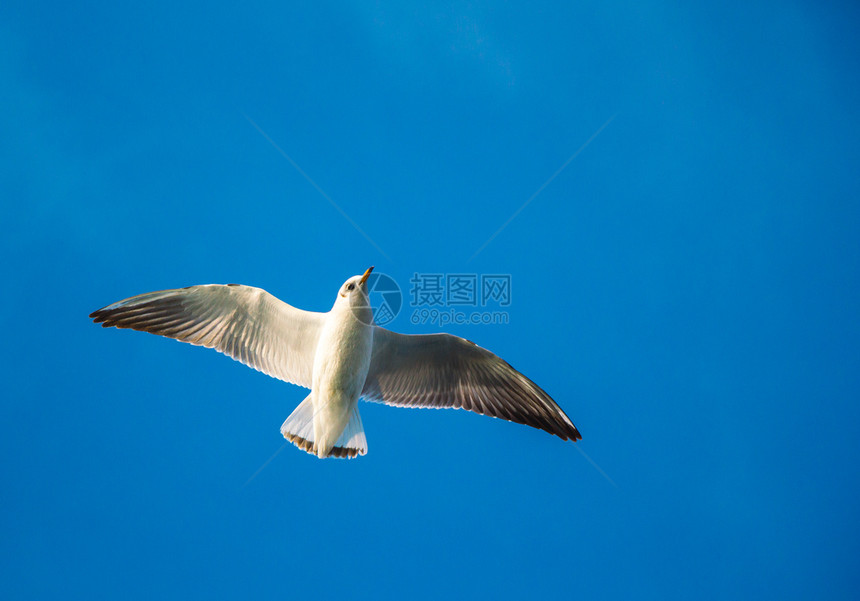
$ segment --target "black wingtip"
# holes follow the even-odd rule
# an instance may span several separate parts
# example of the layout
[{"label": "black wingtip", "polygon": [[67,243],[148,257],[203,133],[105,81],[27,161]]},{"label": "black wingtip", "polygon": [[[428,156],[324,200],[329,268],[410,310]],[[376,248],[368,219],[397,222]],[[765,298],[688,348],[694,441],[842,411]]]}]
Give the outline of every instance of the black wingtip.
[{"label": "black wingtip", "polygon": [[101,323],[105,321],[108,317],[104,309],[99,309],[89,314],[89,318],[93,320],[95,324],[96,323]]},{"label": "black wingtip", "polygon": [[566,440],[569,440],[575,443],[576,442],[583,439],[577,427],[570,423],[570,428],[566,433],[565,431],[566,436]]}]

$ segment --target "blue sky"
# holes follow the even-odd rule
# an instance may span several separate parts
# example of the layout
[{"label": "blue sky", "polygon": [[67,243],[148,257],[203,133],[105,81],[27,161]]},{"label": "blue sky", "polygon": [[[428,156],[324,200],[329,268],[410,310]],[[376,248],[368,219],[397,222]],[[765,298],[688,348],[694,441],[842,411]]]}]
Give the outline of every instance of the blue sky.
[{"label": "blue sky", "polygon": [[[729,4],[700,8],[658,3],[452,3],[429,6],[391,2],[233,5],[205,3],[87,4],[10,2],[0,8],[0,188],[3,200],[2,255],[5,401],[1,405],[3,598],[442,598],[853,598],[860,550],[858,447],[860,368],[858,146],[857,9],[847,3]],[[90,311],[135,293],[194,284],[237,282],[259,286],[301,308],[327,311],[341,282],[373,265],[406,288],[413,273],[511,274],[509,324],[445,326],[503,357],[550,392],[584,434],[580,448],[614,481],[614,486],[571,444],[533,429],[456,411],[417,411],[362,404],[370,453],[356,461],[318,460],[289,446],[245,484],[282,445],[278,427],[306,393],[208,351],[145,334],[100,329],[86,319]],[[366,233],[371,243],[252,125],[253,121]],[[408,308],[388,327],[406,333],[438,331],[409,321]],[[611,122],[541,191],[541,186],[611,118]],[[470,258],[539,189],[539,193],[477,256]]]}]

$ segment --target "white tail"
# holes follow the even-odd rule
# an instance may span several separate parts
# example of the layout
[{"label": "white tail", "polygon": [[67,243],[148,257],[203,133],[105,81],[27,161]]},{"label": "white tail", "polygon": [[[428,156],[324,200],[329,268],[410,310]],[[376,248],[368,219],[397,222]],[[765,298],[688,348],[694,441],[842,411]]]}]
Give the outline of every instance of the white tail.
[{"label": "white tail", "polygon": [[[316,414],[314,410],[312,394],[309,394],[298,406],[286,420],[281,428],[281,432],[284,437],[301,449],[311,454],[317,455],[314,431],[314,421]],[[334,445],[324,457],[352,458],[367,454],[367,444],[362,422],[356,402],[348,423]]]}]

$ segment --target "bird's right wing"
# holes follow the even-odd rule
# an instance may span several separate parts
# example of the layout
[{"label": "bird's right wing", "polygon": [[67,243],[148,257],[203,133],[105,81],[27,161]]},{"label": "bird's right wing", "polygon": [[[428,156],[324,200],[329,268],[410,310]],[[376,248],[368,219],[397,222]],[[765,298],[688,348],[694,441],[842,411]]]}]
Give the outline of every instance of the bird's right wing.
[{"label": "bird's right wing", "polygon": [[414,335],[400,334],[374,326],[372,359],[362,395],[366,400],[405,407],[460,408],[541,429],[565,439],[578,440],[582,437],[571,420],[546,392],[495,354],[465,339],[448,334]]},{"label": "bird's right wing", "polygon": [[148,332],[215,349],[251,367],[276,378],[306,387],[311,388],[314,357],[325,314],[300,310],[281,301],[262,289],[234,284],[224,285],[204,285],[147,293],[123,300],[93,312],[90,317],[104,327],[128,328]]}]

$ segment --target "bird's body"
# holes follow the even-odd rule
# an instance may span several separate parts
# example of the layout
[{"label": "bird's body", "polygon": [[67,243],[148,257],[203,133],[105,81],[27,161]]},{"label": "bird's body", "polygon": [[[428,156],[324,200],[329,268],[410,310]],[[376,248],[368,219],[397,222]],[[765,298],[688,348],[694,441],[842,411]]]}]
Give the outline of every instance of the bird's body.
[{"label": "bird's body", "polygon": [[91,314],[96,324],[141,330],[216,349],[266,374],[312,389],[281,427],[281,433],[298,447],[319,457],[353,457],[367,453],[367,444],[357,404],[360,398],[396,406],[460,408],[532,426],[574,441],[582,438],[572,422],[544,391],[497,356],[464,339],[445,334],[411,336],[398,334],[374,325],[365,287],[371,269],[344,282],[329,313],[301,311],[275,298],[261,289],[236,285],[206,285],[144,294],[112,304]]},{"label": "bird's body", "polygon": [[323,326],[314,356],[313,377],[311,398],[314,411],[314,436],[316,444],[315,453],[320,457],[326,457],[346,427],[357,406],[370,364],[372,347],[372,311],[367,304],[352,306],[349,301],[359,295],[343,297],[340,293]]}]

